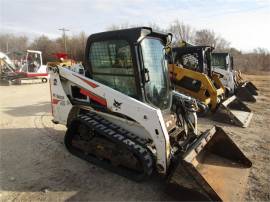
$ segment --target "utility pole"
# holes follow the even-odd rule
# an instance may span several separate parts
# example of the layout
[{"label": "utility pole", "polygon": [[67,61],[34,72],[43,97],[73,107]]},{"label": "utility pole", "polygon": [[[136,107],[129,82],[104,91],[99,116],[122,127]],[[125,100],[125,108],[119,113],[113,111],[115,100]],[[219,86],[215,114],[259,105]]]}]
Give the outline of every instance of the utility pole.
[{"label": "utility pole", "polygon": [[7,39],[6,46],[6,53],[8,53],[9,49],[9,43]]},{"label": "utility pole", "polygon": [[58,29],[63,32],[63,36],[64,42],[65,53],[67,53],[66,39],[66,32],[69,31],[71,30],[69,30],[64,28],[60,28],[62,29]]}]

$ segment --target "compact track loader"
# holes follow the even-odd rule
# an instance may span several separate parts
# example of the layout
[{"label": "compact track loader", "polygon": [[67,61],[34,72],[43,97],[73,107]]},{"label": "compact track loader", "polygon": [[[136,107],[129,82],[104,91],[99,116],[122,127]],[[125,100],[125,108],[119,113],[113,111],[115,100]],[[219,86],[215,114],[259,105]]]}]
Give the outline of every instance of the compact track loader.
[{"label": "compact track loader", "polygon": [[172,49],[172,57],[169,62],[169,68],[171,80],[175,86],[176,90],[197,99],[204,107],[201,107],[201,114],[207,114],[208,109],[214,113],[214,119],[221,122],[232,123],[239,126],[244,127],[248,126],[253,115],[250,109],[239,99],[235,96],[228,97],[226,93],[226,89],[220,80],[219,75],[214,73],[211,66],[211,54],[214,48],[207,46],[188,46],[184,47],[176,47]]},{"label": "compact track loader", "polygon": [[244,192],[244,186],[252,163],[241,151],[221,128],[215,127],[200,134],[197,131],[197,119],[196,112],[198,107],[194,99],[171,89],[166,59],[165,49],[171,41],[171,35],[157,32],[147,27],[136,28],[99,33],[91,35],[87,42],[85,56],[85,73],[80,74],[60,66],[49,67],[53,122],[66,125],[67,129],[64,142],[68,150],[73,154],[78,157],[133,180],[138,181],[147,180],[154,171],[165,177],[168,184],[167,192],[173,192],[176,200],[188,198],[193,201],[195,195],[197,199],[212,200],[240,200]]},{"label": "compact track loader", "polygon": [[243,101],[252,102],[256,102],[256,97],[254,96],[258,95],[258,90],[256,86],[251,82],[249,81],[245,81],[242,76],[240,71],[235,71],[234,68],[233,56],[228,53],[218,53],[214,52],[213,54],[212,52],[212,57],[211,64],[212,62],[213,71],[221,75],[221,80],[223,84],[228,90],[229,94],[234,94],[238,97]]}]

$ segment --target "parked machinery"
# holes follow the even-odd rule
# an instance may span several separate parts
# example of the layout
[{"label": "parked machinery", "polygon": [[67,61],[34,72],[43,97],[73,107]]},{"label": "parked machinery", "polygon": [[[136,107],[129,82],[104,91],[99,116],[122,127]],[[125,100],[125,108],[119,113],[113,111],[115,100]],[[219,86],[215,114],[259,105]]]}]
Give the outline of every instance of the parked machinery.
[{"label": "parked machinery", "polygon": [[47,82],[48,78],[47,66],[43,65],[42,58],[42,54],[40,51],[28,50],[27,50],[25,58],[23,60],[22,65],[18,68],[13,65],[11,61],[5,54],[1,53],[0,52],[1,80],[1,84],[7,85],[14,84],[21,84],[22,79],[23,80],[28,80],[41,79],[42,82],[45,83]]},{"label": "parked machinery", "polygon": [[72,59],[68,58],[68,54],[66,53],[54,53],[56,54],[52,54],[59,60],[57,61],[51,62],[47,62],[47,66],[54,67],[60,66],[63,67],[67,68],[80,74],[84,74],[85,72],[84,68],[81,62],[76,61]]},{"label": "parked machinery", "polygon": [[179,194],[177,199],[182,199],[188,191],[190,197],[198,197],[203,200],[224,200],[228,201],[237,200],[242,196],[251,163],[248,159],[221,128],[215,127],[200,134],[197,131],[197,121],[196,112],[198,108],[194,99],[171,89],[166,59],[165,49],[171,43],[171,35],[157,32],[147,27],[112,31],[94,34],[88,37],[85,54],[85,74],[79,74],[61,66],[49,67],[50,75],[51,95],[53,122],[66,125],[65,145],[71,153],[90,162],[124,176],[137,181],[145,180],[155,172],[167,177],[168,189],[175,196]]},{"label": "parked machinery", "polygon": [[212,52],[212,57],[211,64],[212,62],[213,71],[217,73],[221,76],[221,80],[224,86],[226,86],[230,95],[235,94],[239,97],[244,101],[251,102],[256,102],[256,100],[255,96],[258,95],[257,88],[252,82],[244,80],[239,69],[238,71],[234,70],[234,64],[232,55],[226,52],[222,53],[220,52],[218,53],[214,52],[213,54]]},{"label": "parked machinery", "polygon": [[172,57],[170,61],[169,69],[170,73],[170,77],[175,86],[177,91],[187,94],[195,98],[207,107],[203,109],[209,109],[217,114],[214,118],[221,121],[238,125],[246,128],[249,124],[253,114],[249,108],[239,99],[235,96],[228,97],[226,94],[226,89],[220,80],[219,75],[214,73],[212,69],[211,62],[211,55],[213,48],[209,46],[187,46],[183,47],[176,47],[172,49]]},{"label": "parked machinery", "polygon": [[17,79],[18,77],[18,75],[14,72],[16,71],[14,66],[13,66],[11,61],[7,55],[1,52],[0,53],[0,84],[3,85],[10,85],[12,80]]},{"label": "parked machinery", "polygon": [[43,83],[46,83],[48,79],[47,65],[43,65],[42,53],[41,51],[31,50],[27,50],[25,59],[23,64],[19,70],[17,72],[23,76],[24,77],[19,80],[26,80],[41,79]]}]

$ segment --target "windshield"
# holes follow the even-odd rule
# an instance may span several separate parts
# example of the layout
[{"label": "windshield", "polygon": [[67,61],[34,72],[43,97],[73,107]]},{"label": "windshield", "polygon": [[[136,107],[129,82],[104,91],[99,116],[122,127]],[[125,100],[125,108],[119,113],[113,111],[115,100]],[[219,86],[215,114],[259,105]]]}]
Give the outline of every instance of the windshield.
[{"label": "windshield", "polygon": [[161,109],[161,110],[169,108],[170,104],[169,82],[168,75],[167,63],[165,59],[165,51],[164,46],[160,40],[153,38],[145,38],[141,43],[143,62],[145,70],[149,72],[149,81],[145,85],[146,96],[147,100],[155,106]]},{"label": "windshield", "polygon": [[[37,53],[28,52],[26,57],[27,63],[28,64],[24,67],[23,66],[23,71],[27,71],[28,70],[28,72],[37,72],[38,69],[41,65],[41,59],[39,54]],[[27,70],[24,68],[29,68]]]},{"label": "windshield", "polygon": [[217,68],[226,69],[226,57],[225,57],[222,55],[212,54],[212,59],[211,63],[212,61],[212,66]]}]

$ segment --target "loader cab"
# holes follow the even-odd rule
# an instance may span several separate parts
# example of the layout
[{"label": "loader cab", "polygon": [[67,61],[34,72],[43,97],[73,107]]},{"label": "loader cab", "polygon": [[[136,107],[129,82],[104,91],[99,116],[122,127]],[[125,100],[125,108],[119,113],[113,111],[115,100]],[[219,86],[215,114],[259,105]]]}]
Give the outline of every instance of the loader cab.
[{"label": "loader cab", "polygon": [[232,71],[234,69],[233,66],[234,65],[233,62],[233,57],[228,53],[212,53],[212,58],[211,63],[213,67],[213,68],[222,69],[228,71]]},{"label": "loader cab", "polygon": [[165,48],[168,38],[168,34],[154,32],[151,28],[145,27],[136,28],[105,32],[91,35],[88,39],[87,43],[85,56],[86,72],[86,76],[125,94],[143,102],[146,102],[153,106],[162,110],[170,109],[172,97],[171,99],[170,83],[168,75],[167,61],[165,55]]},{"label": "loader cab", "polygon": [[211,77],[212,75],[211,58],[211,54],[214,48],[209,46],[189,46],[187,47],[176,47],[172,49],[173,59],[174,60],[169,63],[174,64],[179,64],[183,66],[185,68],[193,70],[199,72],[204,73]]},{"label": "loader cab", "polygon": [[42,53],[40,51],[28,50],[27,51],[25,58],[24,64],[23,64],[21,69],[19,70],[22,72],[26,72],[33,73],[38,71],[38,70],[42,65]]}]

